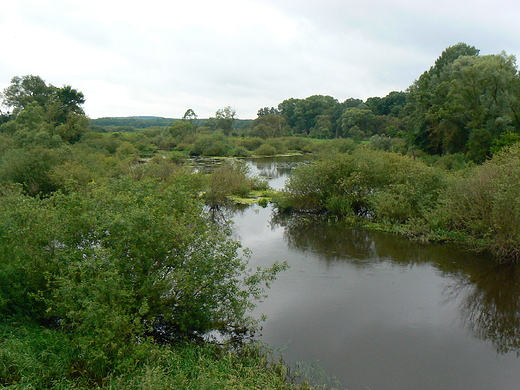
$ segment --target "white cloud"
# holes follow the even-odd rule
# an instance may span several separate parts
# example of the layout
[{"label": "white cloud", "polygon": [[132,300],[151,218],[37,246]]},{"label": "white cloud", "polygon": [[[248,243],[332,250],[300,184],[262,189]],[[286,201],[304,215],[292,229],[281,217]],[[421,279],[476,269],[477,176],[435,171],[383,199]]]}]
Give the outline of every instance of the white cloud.
[{"label": "white cloud", "polygon": [[182,116],[187,108],[193,108],[200,117],[212,116],[218,108],[229,105],[234,106],[242,118],[253,117],[260,107],[273,106],[290,97],[304,97],[314,94],[329,94],[341,100],[349,97],[364,98],[385,95],[392,90],[403,90],[431,65],[444,48],[461,41],[474,45],[486,53],[497,53],[504,49],[511,54],[518,54],[520,29],[517,24],[520,6],[503,1],[457,1],[367,0],[363,2],[328,0],[224,0],[217,2],[208,0],[127,2],[92,0],[88,2],[73,0],[20,0],[3,6],[0,22],[4,53],[0,62],[0,88],[5,88],[14,75],[36,74],[54,85],[69,84],[83,92],[88,100],[84,108],[91,117],[133,115]]}]

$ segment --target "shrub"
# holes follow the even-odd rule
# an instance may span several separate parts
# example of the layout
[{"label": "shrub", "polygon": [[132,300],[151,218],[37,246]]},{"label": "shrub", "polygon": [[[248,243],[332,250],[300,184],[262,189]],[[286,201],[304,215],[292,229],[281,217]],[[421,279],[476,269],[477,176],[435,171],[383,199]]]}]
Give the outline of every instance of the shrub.
[{"label": "shrub", "polygon": [[241,146],[246,148],[247,150],[252,151],[256,150],[264,142],[261,138],[257,137],[246,137],[248,138],[244,138],[237,141],[238,146]]},{"label": "shrub", "polygon": [[473,240],[473,246],[477,249],[490,249],[493,254],[502,260],[516,262],[520,261],[520,200],[518,196],[520,189],[520,145],[518,144],[500,152],[489,161],[478,167],[469,177],[462,179],[450,188],[445,198],[446,212],[449,216],[453,227],[468,232]]},{"label": "shrub", "polygon": [[247,157],[251,156],[251,152],[247,149],[241,146],[238,146],[234,151],[232,154],[234,157]]},{"label": "shrub", "polygon": [[210,205],[215,206],[226,202],[228,196],[233,195],[244,197],[251,191],[255,183],[254,179],[248,177],[249,172],[248,167],[244,162],[235,160],[225,160],[218,168],[214,170],[209,179],[208,189],[205,195],[205,199]]},{"label": "shrub", "polygon": [[204,156],[229,156],[232,149],[233,145],[229,138],[225,137],[221,132],[215,132],[211,134],[204,134],[198,137],[194,144],[191,154],[197,156],[201,155]]},{"label": "shrub", "polygon": [[439,194],[445,186],[445,176],[442,171],[427,166],[423,163],[406,156],[365,148],[359,148],[349,154],[337,154],[323,158],[315,164],[300,167],[293,171],[287,186],[290,196],[296,208],[313,209],[325,209],[335,213],[368,216],[372,218],[402,222],[412,218],[424,216],[424,211],[434,207]]},{"label": "shrub", "polygon": [[257,155],[264,156],[273,156],[277,154],[277,148],[269,144],[263,144],[257,149],[256,149],[254,153]]},{"label": "shrub", "polygon": [[281,266],[251,272],[247,268],[247,258],[239,255],[239,243],[231,239],[230,232],[215,225],[202,213],[201,204],[185,178],[178,178],[175,183],[162,184],[155,180],[134,181],[122,179],[106,185],[91,185],[88,191],[65,194],[57,193],[45,200],[16,195],[0,197],[0,314],[3,318],[16,317],[29,318],[57,327],[70,336],[78,357],[78,369],[90,371],[95,376],[102,376],[117,365],[118,359],[147,336],[164,343],[201,336],[213,330],[229,334],[253,324],[246,313],[263,293],[262,284],[272,279]]}]

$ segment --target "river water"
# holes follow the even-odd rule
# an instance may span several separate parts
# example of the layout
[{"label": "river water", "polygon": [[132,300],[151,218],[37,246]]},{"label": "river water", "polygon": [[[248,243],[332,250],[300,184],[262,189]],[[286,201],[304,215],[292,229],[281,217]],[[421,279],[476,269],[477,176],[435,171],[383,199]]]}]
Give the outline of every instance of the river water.
[{"label": "river water", "polygon": [[[478,256],[451,245],[427,245],[411,242],[401,237],[345,227],[338,223],[328,223],[309,217],[278,216],[272,208],[255,205],[236,213],[233,218],[237,237],[252,251],[251,266],[268,266],[274,261],[287,261],[290,266],[272,285],[267,299],[258,306],[255,315],[267,314],[259,339],[273,347],[279,348],[287,362],[339,383],[339,388],[353,390],[435,390],[520,390],[520,272],[512,267],[498,266],[484,256]],[[253,172],[269,176],[273,187],[281,188],[290,168],[286,161],[257,160],[250,163]]]}]

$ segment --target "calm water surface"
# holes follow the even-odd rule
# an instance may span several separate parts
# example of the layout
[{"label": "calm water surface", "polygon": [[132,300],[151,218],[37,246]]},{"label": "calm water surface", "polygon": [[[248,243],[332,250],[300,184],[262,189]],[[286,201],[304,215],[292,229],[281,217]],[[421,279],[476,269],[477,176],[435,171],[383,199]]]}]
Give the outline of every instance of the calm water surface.
[{"label": "calm water surface", "polygon": [[[280,275],[269,291],[269,298],[259,305],[256,314],[265,313],[268,317],[263,326],[261,340],[274,347],[283,347],[284,358],[291,363],[301,361],[318,364],[325,369],[328,376],[337,378],[344,389],[355,390],[430,389],[507,390],[520,389],[520,358],[516,355],[520,348],[520,295],[519,272],[514,268],[496,266],[487,259],[470,254],[448,245],[420,245],[396,236],[364,231],[308,218],[278,217],[270,207],[253,206],[235,214],[236,233],[244,245],[252,250],[252,266],[268,266],[274,261],[288,261],[291,268]],[[271,161],[252,162],[254,172],[267,173],[279,189],[290,166]]]}]

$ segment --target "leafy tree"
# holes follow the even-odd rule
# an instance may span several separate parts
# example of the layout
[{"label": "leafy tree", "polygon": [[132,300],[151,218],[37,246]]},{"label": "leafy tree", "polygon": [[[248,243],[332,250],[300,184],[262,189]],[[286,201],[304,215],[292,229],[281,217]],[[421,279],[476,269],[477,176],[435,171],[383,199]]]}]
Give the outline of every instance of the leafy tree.
[{"label": "leafy tree", "polygon": [[225,108],[217,110],[215,115],[217,126],[217,128],[223,131],[225,135],[230,135],[233,130],[234,123],[236,118],[236,110],[230,106],[223,107]]},{"label": "leafy tree", "polygon": [[348,98],[342,103],[341,104],[343,108],[356,107],[360,106],[358,105],[364,104],[363,100],[354,98]]},{"label": "leafy tree", "polygon": [[3,102],[5,106],[13,109],[14,114],[16,114],[25,108],[32,102],[37,102],[40,106],[44,106],[55,93],[54,87],[48,85],[39,76],[27,75],[25,76],[16,76],[11,79],[11,84],[3,92]]},{"label": "leafy tree", "polygon": [[195,126],[188,120],[183,120],[181,121],[176,121],[168,128],[168,132],[174,137],[179,140],[181,140],[191,135],[195,134]]},{"label": "leafy tree", "polygon": [[341,114],[341,107],[337,99],[330,96],[318,95],[314,95],[303,99],[297,99],[291,98],[279,104],[278,108],[281,114],[285,119],[295,134],[301,134],[309,136],[313,131],[313,134],[319,134],[320,138],[329,138],[334,136],[334,124]]},{"label": "leafy tree", "polygon": [[85,101],[83,94],[70,86],[66,85],[60,88],[48,85],[38,76],[13,77],[10,86],[5,89],[3,95],[5,105],[13,109],[13,114],[0,126],[2,131],[10,133],[23,140],[24,145],[31,139],[35,139],[37,133],[40,139],[42,134],[47,133],[49,138],[60,137],[62,141],[69,143],[77,142],[85,132],[89,123],[81,106]]},{"label": "leafy tree", "polygon": [[382,98],[378,97],[374,97],[368,98],[365,104],[375,115],[382,116],[391,116],[395,117],[399,116],[406,103],[406,92],[391,91],[387,96]]},{"label": "leafy tree", "polygon": [[188,109],[185,113],[182,119],[184,119],[182,120],[192,121],[198,118],[198,117],[192,109]]},{"label": "leafy tree", "polygon": [[188,121],[191,126],[194,132],[196,132],[197,127],[195,123],[198,117],[196,113],[191,109],[188,109],[185,113],[182,119],[184,121]]},{"label": "leafy tree", "polygon": [[372,111],[366,108],[351,107],[346,109],[341,116],[340,120],[341,128],[341,135],[345,137],[350,137],[356,139],[358,139],[373,135],[377,126],[377,122],[376,117]]},{"label": "leafy tree", "polygon": [[57,123],[63,124],[67,123],[69,119],[69,115],[73,114],[78,115],[85,115],[81,105],[85,103],[85,99],[83,93],[73,88],[69,85],[65,85],[59,88],[55,88],[55,96],[54,98],[57,105],[57,111],[55,119]]},{"label": "leafy tree", "polygon": [[275,115],[280,114],[280,112],[277,108],[273,107],[265,107],[258,110],[257,115],[259,117],[267,115]]},{"label": "leafy tree", "polygon": [[278,105],[278,110],[283,117],[284,117],[291,129],[296,126],[297,119],[296,112],[296,108],[300,100],[301,99],[291,98],[285,100]]},{"label": "leafy tree", "polygon": [[429,71],[425,71],[408,89],[407,104],[407,110],[409,114],[408,124],[411,138],[413,143],[430,153],[435,153],[439,154],[443,153],[443,141],[442,128],[453,129],[453,124],[443,123],[439,114],[442,113],[441,109],[446,101],[449,89],[450,80],[449,73],[450,75],[449,67],[455,60],[461,56],[474,56],[478,55],[478,49],[463,43],[446,48]]},{"label": "leafy tree", "polygon": [[504,53],[497,55],[478,56],[478,50],[465,44],[459,44],[445,50],[430,70],[426,72],[410,87],[408,97],[408,109],[410,113],[408,123],[414,143],[428,152],[438,154],[464,152],[474,161],[481,162],[489,156],[492,143],[501,134],[509,131],[520,132],[519,100],[520,84],[515,58]]},{"label": "leafy tree", "polygon": [[250,131],[251,135],[255,137],[259,137],[264,139],[269,138],[279,137],[285,135],[288,131],[285,119],[281,115],[277,114],[263,114],[254,120],[252,127]]}]

